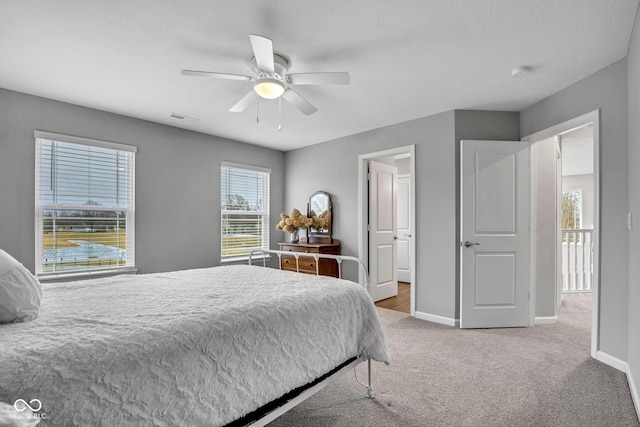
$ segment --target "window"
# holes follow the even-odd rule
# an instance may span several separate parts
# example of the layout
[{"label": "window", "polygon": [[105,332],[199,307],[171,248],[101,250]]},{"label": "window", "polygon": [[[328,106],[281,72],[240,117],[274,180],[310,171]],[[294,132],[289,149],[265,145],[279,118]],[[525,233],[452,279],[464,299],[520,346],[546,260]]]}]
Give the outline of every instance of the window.
[{"label": "window", "polygon": [[134,269],[134,176],[136,147],[88,139],[36,131],[36,187],[35,191],[36,243],[36,274],[42,277],[112,270]]},{"label": "window", "polygon": [[260,248],[269,249],[269,207],[270,169],[256,167],[223,162],[221,166],[221,257],[223,261],[244,258],[250,254],[251,250]]},{"label": "window", "polygon": [[580,229],[582,225],[582,192],[581,188],[576,190],[570,190],[562,193],[562,229]]}]

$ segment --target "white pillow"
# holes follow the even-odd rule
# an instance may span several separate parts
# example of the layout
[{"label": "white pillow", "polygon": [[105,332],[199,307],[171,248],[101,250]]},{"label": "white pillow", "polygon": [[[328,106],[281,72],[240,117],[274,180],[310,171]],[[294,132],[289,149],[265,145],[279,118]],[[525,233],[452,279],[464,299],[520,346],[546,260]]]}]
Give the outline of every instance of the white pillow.
[{"label": "white pillow", "polygon": [[19,262],[14,258],[4,251],[0,249],[0,324],[5,323],[16,323],[30,321],[34,319],[38,316],[41,301],[42,291],[41,286],[37,278]]}]

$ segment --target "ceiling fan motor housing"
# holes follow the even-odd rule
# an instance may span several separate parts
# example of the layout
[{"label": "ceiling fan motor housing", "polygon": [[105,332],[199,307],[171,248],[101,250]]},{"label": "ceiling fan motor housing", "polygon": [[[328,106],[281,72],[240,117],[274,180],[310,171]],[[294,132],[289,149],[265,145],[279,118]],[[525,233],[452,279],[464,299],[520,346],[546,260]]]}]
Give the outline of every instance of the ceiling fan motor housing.
[{"label": "ceiling fan motor housing", "polygon": [[255,73],[261,78],[267,77],[269,78],[273,78],[287,84],[286,77],[288,71],[289,63],[287,59],[280,55],[274,53],[274,73],[272,74],[266,71],[259,68],[257,64],[255,56],[251,59],[252,67]]}]

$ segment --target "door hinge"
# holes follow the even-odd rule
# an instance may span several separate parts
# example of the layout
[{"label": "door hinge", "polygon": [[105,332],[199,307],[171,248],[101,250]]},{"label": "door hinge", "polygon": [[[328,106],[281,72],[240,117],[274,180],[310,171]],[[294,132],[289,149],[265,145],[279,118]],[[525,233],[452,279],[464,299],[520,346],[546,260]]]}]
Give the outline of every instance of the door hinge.
[{"label": "door hinge", "polygon": [[367,180],[371,180],[371,173],[367,173]]},{"label": "door hinge", "polygon": [[371,225],[369,224],[367,224],[367,231],[371,231]]}]

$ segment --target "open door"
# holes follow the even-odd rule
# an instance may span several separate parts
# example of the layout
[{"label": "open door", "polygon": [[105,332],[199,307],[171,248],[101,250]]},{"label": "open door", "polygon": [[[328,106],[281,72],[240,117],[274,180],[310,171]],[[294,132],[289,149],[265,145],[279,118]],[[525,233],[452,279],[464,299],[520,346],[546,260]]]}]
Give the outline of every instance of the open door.
[{"label": "open door", "polygon": [[395,296],[398,294],[397,277],[397,167],[373,161],[369,161],[369,237],[370,295],[374,302]]},{"label": "open door", "polygon": [[397,208],[397,278],[399,282],[411,283],[411,250],[412,226],[411,215],[412,211],[411,200],[411,177],[407,175],[398,175]]},{"label": "open door", "polygon": [[529,143],[518,141],[468,141],[461,141],[461,277],[460,328],[520,327],[529,325],[530,237],[530,198]]}]

